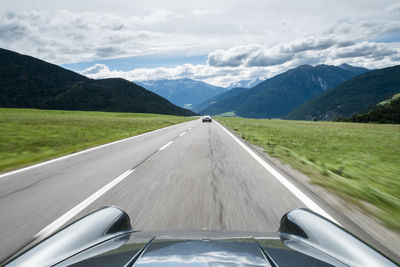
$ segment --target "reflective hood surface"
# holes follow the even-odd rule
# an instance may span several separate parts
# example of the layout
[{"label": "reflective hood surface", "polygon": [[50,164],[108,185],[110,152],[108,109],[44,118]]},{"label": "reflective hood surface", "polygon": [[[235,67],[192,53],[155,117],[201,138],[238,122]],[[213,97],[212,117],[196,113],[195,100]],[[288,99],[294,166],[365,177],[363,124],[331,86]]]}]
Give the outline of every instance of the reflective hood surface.
[{"label": "reflective hood surface", "polygon": [[[107,242],[98,247],[87,250],[77,257],[70,258],[57,266],[140,266],[246,266],[343,266],[340,262],[328,257],[315,257],[315,253],[304,254],[290,248],[277,236],[257,233],[251,234],[246,233],[218,232],[199,231],[194,233],[180,232],[164,235],[166,234],[140,232],[132,233],[129,239],[123,238],[127,241],[111,246]],[[108,246],[113,249],[103,251]]]},{"label": "reflective hood surface", "polygon": [[234,266],[270,266],[259,247],[253,239],[246,239],[242,240],[205,240],[171,241],[157,240],[152,242],[141,257],[137,261],[134,266],[227,266],[225,265]]}]

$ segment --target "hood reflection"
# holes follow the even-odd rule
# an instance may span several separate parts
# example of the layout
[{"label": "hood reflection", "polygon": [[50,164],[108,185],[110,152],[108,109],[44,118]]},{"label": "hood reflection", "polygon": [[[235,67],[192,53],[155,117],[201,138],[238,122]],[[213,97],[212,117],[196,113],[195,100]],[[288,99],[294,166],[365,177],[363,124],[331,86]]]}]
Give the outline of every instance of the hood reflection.
[{"label": "hood reflection", "polygon": [[208,241],[201,240],[180,242],[162,241],[154,241],[148,248],[135,264],[135,266],[210,266],[270,266],[264,257],[256,243],[251,239],[246,239],[241,242],[223,241],[214,240]]}]

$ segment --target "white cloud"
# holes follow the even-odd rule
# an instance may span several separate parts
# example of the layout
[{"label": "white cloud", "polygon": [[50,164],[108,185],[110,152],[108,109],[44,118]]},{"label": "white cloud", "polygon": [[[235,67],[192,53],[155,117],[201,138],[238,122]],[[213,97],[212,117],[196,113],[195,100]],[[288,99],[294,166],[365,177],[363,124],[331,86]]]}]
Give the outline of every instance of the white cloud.
[{"label": "white cloud", "polygon": [[363,57],[366,59],[371,59],[380,60],[386,57],[390,57],[394,55],[398,55],[400,52],[400,47],[396,42],[395,44],[391,43],[388,44],[386,43],[362,42],[349,47],[339,49],[333,52],[333,56],[337,58],[352,58]]},{"label": "white cloud", "polygon": [[[319,64],[341,60],[350,60],[356,58],[360,61],[364,61],[364,66],[375,68],[378,66],[384,66],[398,64],[397,60],[390,63],[390,59],[399,55],[400,51],[400,43],[383,43],[363,41],[364,42],[357,42],[341,40],[335,38],[313,39],[311,36],[301,40],[297,40],[290,43],[280,44],[273,47],[267,47],[260,45],[239,46],[224,50],[217,50],[209,54],[207,63],[211,66],[218,67],[236,67],[240,66],[253,67],[283,65],[289,67],[301,64]],[[384,58],[388,59],[389,62],[378,62]]]},{"label": "white cloud", "polygon": [[94,75],[98,77],[105,77],[110,74],[110,69],[104,64],[96,64],[84,70],[80,73],[83,75],[89,76]]},{"label": "white cloud", "polygon": [[263,78],[270,76],[278,70],[268,69],[264,67],[257,68],[235,67],[214,67],[206,65],[199,65],[185,64],[170,68],[163,67],[153,68],[140,68],[129,71],[110,70],[105,64],[97,64],[82,71],[81,74],[91,78],[98,79],[116,77],[120,77],[132,81],[160,80],[161,79],[173,79],[188,78],[202,81],[219,86],[227,86],[234,82],[250,79]]},{"label": "white cloud", "polygon": [[[278,45],[292,52],[310,50],[326,49],[334,45],[333,39],[324,37],[329,33],[345,44],[349,40],[355,42],[373,40],[383,35],[400,33],[400,21],[396,18],[400,6],[393,0],[383,0],[379,1],[365,0],[361,6],[357,0],[340,0],[323,3],[319,0],[305,1],[252,0],[244,1],[213,0],[201,1],[188,0],[185,4],[176,0],[167,1],[155,0],[147,1],[107,0],[85,1],[72,0],[62,3],[51,0],[43,0],[34,4],[29,0],[14,0],[3,3],[0,13],[0,46],[59,64],[160,53],[194,55],[203,55],[217,50],[251,44],[260,44],[264,47],[270,48]],[[253,65],[280,64],[291,58],[276,58],[269,54],[269,50],[262,52],[257,50],[248,64]],[[230,67],[242,64],[240,56],[235,59],[230,57]],[[297,44],[292,40],[301,40]],[[231,52],[240,54],[240,50]],[[292,45],[285,47],[288,42]]]},{"label": "white cloud", "polygon": [[270,76],[302,64],[336,64],[347,63],[372,68],[376,68],[399,64],[400,6],[397,0],[364,0],[361,6],[359,0],[339,0],[335,1],[253,0],[242,1],[226,0],[202,0],[172,1],[156,0],[143,1],[115,0],[111,1],[103,0],[89,1],[71,0],[62,2],[51,0],[32,1],[28,0],[14,0],[3,3],[0,13],[0,47],[31,55],[57,64],[61,64],[148,55],[208,56],[208,61],[198,65],[187,64],[166,68],[142,68],[126,71],[111,70],[105,65],[97,65],[85,70],[84,74],[91,77],[122,77],[132,80],[167,79],[188,77],[220,85],[225,85],[239,80]]},{"label": "white cloud", "polygon": [[98,64],[84,70],[81,74],[97,79],[101,78],[120,77],[133,81],[188,78],[199,80],[219,86],[227,86],[232,83],[247,79],[268,78],[294,67],[304,64],[324,64],[339,65],[343,63],[347,63],[372,69],[385,67],[400,64],[400,48],[398,43],[356,42],[346,42],[332,38],[320,39],[314,41],[308,37],[304,40],[297,40],[292,43],[267,47],[261,45],[237,46],[224,50],[220,49],[210,53],[206,64],[193,65],[185,64],[174,67],[140,68],[129,71],[110,70],[106,65]]},{"label": "white cloud", "polygon": [[334,38],[330,38],[306,37],[308,38],[301,39],[282,46],[280,51],[287,53],[296,53],[305,51],[310,50],[323,50],[331,47],[337,44],[339,42]]},{"label": "white cloud", "polygon": [[152,9],[148,15],[143,17],[123,17],[107,13],[99,14],[88,12],[73,12],[62,10],[51,13],[44,11],[38,12],[34,11],[18,13],[6,13],[0,14],[0,46],[47,60],[56,63],[66,63],[127,56],[149,54],[157,52],[178,50],[183,46],[191,46],[191,40],[183,41],[178,44],[171,38],[176,38],[173,34],[152,30],[152,27],[163,25],[166,20],[170,20],[176,17],[170,10]]},{"label": "white cloud", "polygon": [[228,66],[230,67],[245,66],[249,67],[260,66],[270,66],[282,64],[289,61],[293,59],[293,55],[288,53],[282,53],[281,49],[277,46],[269,48],[261,45],[250,45],[246,46],[242,45],[240,46],[236,46],[226,50],[222,50],[220,49],[212,52],[208,55],[208,59],[207,61],[208,65],[218,67],[224,67]]},{"label": "white cloud", "polygon": [[393,5],[388,8],[389,13],[395,16],[400,17],[400,3],[397,3]]}]

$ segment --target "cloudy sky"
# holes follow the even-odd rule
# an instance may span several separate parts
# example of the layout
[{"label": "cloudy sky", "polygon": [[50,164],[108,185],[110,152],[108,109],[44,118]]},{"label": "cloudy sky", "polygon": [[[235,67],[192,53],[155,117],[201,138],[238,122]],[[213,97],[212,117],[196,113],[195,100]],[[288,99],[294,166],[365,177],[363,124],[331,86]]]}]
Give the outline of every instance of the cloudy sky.
[{"label": "cloudy sky", "polygon": [[122,77],[131,80],[173,79],[185,77],[204,81],[215,85],[226,86],[235,81],[258,78],[267,78],[302,64],[329,64],[336,65],[344,63],[371,68],[378,68],[400,64],[400,2],[391,0],[206,0],[111,0],[13,0],[2,2],[0,9],[0,47],[26,54],[60,65],[93,78]]}]

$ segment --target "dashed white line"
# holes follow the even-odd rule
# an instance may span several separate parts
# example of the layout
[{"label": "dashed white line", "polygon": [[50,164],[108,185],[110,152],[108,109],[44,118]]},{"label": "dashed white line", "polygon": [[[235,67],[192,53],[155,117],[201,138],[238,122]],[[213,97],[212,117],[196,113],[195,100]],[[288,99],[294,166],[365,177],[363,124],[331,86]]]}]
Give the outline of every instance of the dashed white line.
[{"label": "dashed white line", "polygon": [[217,122],[216,123],[243,148],[260,164],[278,180],[282,184],[293,194],[310,209],[319,214],[325,217],[339,225],[341,225],[317,204],[301,191],[293,184],[266,162],[253,151],[246,145],[224,127]]},{"label": "dashed white line", "polygon": [[129,140],[140,137],[160,131],[179,125],[180,124],[176,124],[152,131],[138,135],[119,140],[109,143],[94,147],[81,151],[64,156],[50,160],[43,162],[30,166],[12,171],[2,174],[0,174],[0,178],[1,178],[18,173],[32,169],[38,167],[45,165],[62,160],[79,155],[95,150],[103,148],[112,145]]},{"label": "dashed white line", "polygon": [[160,148],[159,151],[161,151],[168,147],[169,145],[173,143],[173,141],[171,141],[169,142]]},{"label": "dashed white line", "polygon": [[116,178],[100,189],[70,210],[43,229],[34,236],[35,239],[41,239],[45,238],[56,231],[62,226],[75,216],[84,209],[112,188],[123,180],[132,173],[135,169],[130,169],[125,172]]},{"label": "dashed white line", "polygon": [[[67,222],[88,206],[120,182],[132,173],[136,169],[130,169],[125,172],[100,189],[96,192],[57,219],[43,229],[34,236],[35,240],[40,240],[45,238],[50,235],[56,231]],[[173,143],[173,141],[170,141],[159,149],[159,152],[163,150]],[[183,132],[178,136],[182,136],[186,134],[186,132]],[[109,145],[113,143],[111,143],[101,146],[102,147]],[[63,158],[57,159],[52,161],[61,160]],[[114,143],[118,143],[124,140],[121,140]],[[86,151],[92,150],[97,148],[93,148]],[[45,163],[50,163],[49,161]],[[69,157],[67,156],[62,158]]]},{"label": "dashed white line", "polygon": [[189,127],[188,129],[189,131],[192,130],[192,127]]}]

